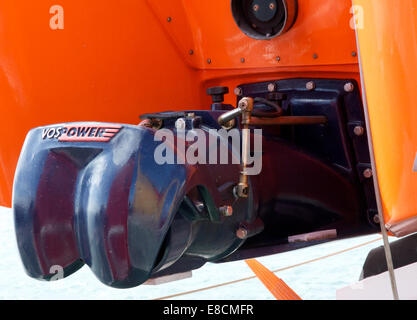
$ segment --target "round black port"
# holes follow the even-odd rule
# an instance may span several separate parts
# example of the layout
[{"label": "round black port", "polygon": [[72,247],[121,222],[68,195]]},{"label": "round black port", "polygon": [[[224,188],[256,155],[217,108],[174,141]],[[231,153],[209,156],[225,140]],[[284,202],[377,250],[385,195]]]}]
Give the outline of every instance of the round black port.
[{"label": "round black port", "polygon": [[234,19],[240,29],[248,36],[257,39],[271,39],[288,31],[292,26],[296,20],[298,9],[298,0],[232,0],[232,11]]}]

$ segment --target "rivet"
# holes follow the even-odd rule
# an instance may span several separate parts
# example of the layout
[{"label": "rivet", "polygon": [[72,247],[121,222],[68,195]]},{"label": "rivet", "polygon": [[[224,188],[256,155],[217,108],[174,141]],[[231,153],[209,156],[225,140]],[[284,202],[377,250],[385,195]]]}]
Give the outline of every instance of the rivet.
[{"label": "rivet", "polygon": [[243,240],[247,238],[248,234],[248,233],[247,229],[246,229],[242,227],[240,227],[236,232],[237,239],[238,238]]},{"label": "rivet", "polygon": [[185,130],[186,126],[186,123],[184,119],[182,118],[178,118],[175,123],[175,126],[177,130]]},{"label": "rivet", "polygon": [[364,127],[360,126],[356,126],[354,129],[354,134],[357,136],[363,136],[365,132],[365,131]]},{"label": "rivet", "polygon": [[274,10],[275,6],[274,3],[270,3],[269,6],[270,10]]},{"label": "rivet", "polygon": [[190,56],[191,55],[195,54],[194,53],[194,52],[191,48],[189,51]]},{"label": "rivet", "polygon": [[314,90],[316,87],[316,86],[315,82],[311,81],[310,81],[306,83],[306,89],[310,91]]},{"label": "rivet", "polygon": [[316,53],[313,54],[313,59],[318,59],[318,54]]},{"label": "rivet", "polygon": [[255,12],[259,10],[259,5],[255,4],[253,7],[253,9]]},{"label": "rivet", "polygon": [[211,64],[212,60],[209,58],[208,60],[207,58],[207,63],[210,64]]},{"label": "rivet", "polygon": [[364,169],[363,175],[365,178],[369,179],[373,176],[373,172],[372,169],[366,169],[365,171]]},{"label": "rivet", "polygon": [[236,87],[234,90],[234,94],[237,96],[241,96],[242,94],[242,89],[240,87]]},{"label": "rivet", "polygon": [[278,62],[281,60],[280,56],[277,56],[276,59],[277,63]]},{"label": "rivet", "polygon": [[167,22],[171,22],[172,20],[171,16],[170,18],[169,16],[167,19]]},{"label": "rivet", "polygon": [[241,63],[245,63],[245,58],[241,57],[243,58],[240,59]]},{"label": "rivet", "polygon": [[268,91],[270,92],[274,92],[276,89],[276,84],[273,83],[269,83],[268,86]]},{"label": "rivet", "polygon": [[349,93],[354,91],[355,87],[353,83],[349,82],[345,84],[344,87],[345,92],[348,92]]}]

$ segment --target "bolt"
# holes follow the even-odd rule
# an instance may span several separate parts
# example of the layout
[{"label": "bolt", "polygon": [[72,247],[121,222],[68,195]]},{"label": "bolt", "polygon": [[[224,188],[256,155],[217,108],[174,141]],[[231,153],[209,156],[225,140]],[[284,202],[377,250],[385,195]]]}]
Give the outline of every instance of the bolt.
[{"label": "bolt", "polygon": [[318,54],[316,53],[313,54],[313,59],[318,59]]},{"label": "bolt", "polygon": [[354,134],[357,136],[363,136],[365,132],[365,131],[364,127],[360,126],[356,126],[354,129]]},{"label": "bolt", "polygon": [[354,84],[350,82],[349,82],[345,84],[344,87],[345,92],[353,92],[355,87],[354,88]]},{"label": "bolt", "polygon": [[269,83],[268,86],[268,91],[270,92],[274,92],[276,89],[276,84],[274,83]]},{"label": "bolt", "polygon": [[270,10],[274,10],[275,6],[275,4],[274,3],[270,3],[269,6]]},{"label": "bolt", "polygon": [[171,16],[170,18],[169,16],[167,19],[167,22],[171,22],[172,20]]},{"label": "bolt", "polygon": [[241,63],[245,63],[245,58],[242,58],[240,59]]},{"label": "bolt", "polygon": [[198,202],[194,202],[194,204],[199,211],[202,212],[205,208],[205,206],[203,202],[196,201]]},{"label": "bolt", "polygon": [[147,127],[148,128],[152,128],[152,121],[150,119],[146,119],[144,120],[141,122],[140,122],[139,126]]},{"label": "bolt", "polygon": [[259,9],[259,5],[257,4],[256,3],[253,7],[253,11],[257,12]]},{"label": "bolt", "polygon": [[234,90],[234,94],[237,96],[241,96],[242,94],[242,89],[240,87],[236,87]]},{"label": "bolt", "polygon": [[222,128],[228,131],[232,129],[236,126],[236,122],[235,119],[233,119],[229,121],[223,125],[222,124]]},{"label": "bolt", "polygon": [[373,219],[374,223],[379,224],[380,222],[379,215],[377,214],[376,213],[373,217]]},{"label": "bolt", "polygon": [[248,235],[248,233],[247,229],[246,229],[242,227],[240,227],[236,232],[237,239],[238,238],[242,240],[246,239]]},{"label": "bolt", "polygon": [[306,88],[307,90],[311,91],[315,89],[316,87],[316,85],[314,81],[309,81],[308,83],[307,81]]},{"label": "bolt", "polygon": [[194,53],[194,52],[191,48],[189,51],[190,56],[191,55],[195,54]]},{"label": "bolt", "polygon": [[355,51],[352,52],[352,57],[356,57],[357,56],[357,52]]},{"label": "bolt", "polygon": [[210,64],[211,64],[212,60],[209,58],[208,60],[207,58],[207,63]]},{"label": "bolt", "polygon": [[186,122],[184,118],[178,118],[175,123],[175,126],[177,130],[185,130],[186,126]]},{"label": "bolt", "polygon": [[372,169],[366,169],[365,171],[364,169],[363,175],[366,179],[370,179],[373,175],[373,173]]},{"label": "bolt", "polygon": [[282,59],[278,56],[276,58],[277,63],[278,62]]},{"label": "bolt", "polygon": [[220,212],[223,216],[228,217],[232,216],[233,212],[233,210],[232,206],[227,205],[225,206],[224,206],[220,208],[219,209]]}]

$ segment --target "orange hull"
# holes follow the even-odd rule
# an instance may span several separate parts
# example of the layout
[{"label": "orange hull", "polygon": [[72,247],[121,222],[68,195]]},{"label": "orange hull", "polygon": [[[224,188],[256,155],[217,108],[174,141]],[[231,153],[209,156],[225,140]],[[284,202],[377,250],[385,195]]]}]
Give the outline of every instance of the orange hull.
[{"label": "orange hull", "polygon": [[413,172],[413,167],[416,159],[417,143],[417,108],[417,97],[415,93],[415,76],[417,72],[417,52],[415,35],[417,31],[417,1],[413,0],[396,1],[380,0],[354,0],[354,4],[362,7],[363,19],[363,26],[358,29],[358,35],[364,82],[366,93],[371,133],[382,206],[387,226],[390,231],[399,236],[408,234],[417,231],[417,203],[416,199],[417,191],[417,172]]}]

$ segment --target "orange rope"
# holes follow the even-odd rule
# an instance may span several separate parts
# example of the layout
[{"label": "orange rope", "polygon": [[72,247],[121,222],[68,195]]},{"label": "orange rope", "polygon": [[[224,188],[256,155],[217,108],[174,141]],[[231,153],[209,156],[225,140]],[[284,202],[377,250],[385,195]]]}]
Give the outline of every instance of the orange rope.
[{"label": "orange rope", "polygon": [[[275,273],[287,270],[307,264],[328,258],[363,247],[381,240],[383,238],[377,238],[379,239],[372,240],[340,251],[333,253],[317,258],[293,265],[279,269],[273,270],[271,271]],[[214,285],[202,288],[189,291],[183,292],[162,297],[153,299],[154,300],[162,300],[175,298],[181,296],[187,295],[204,291],[233,284],[249,280],[256,279],[256,275],[244,278],[235,280]]]},{"label": "orange rope", "polygon": [[268,269],[255,259],[246,260],[246,262],[251,269],[259,279],[265,286],[273,295],[277,300],[301,300],[301,298],[290,288],[288,286],[284,281],[276,276],[273,272]]}]

